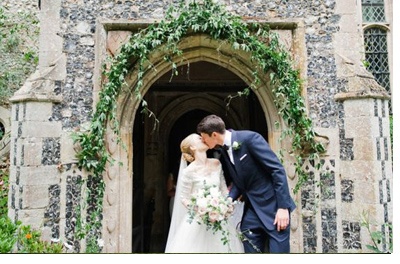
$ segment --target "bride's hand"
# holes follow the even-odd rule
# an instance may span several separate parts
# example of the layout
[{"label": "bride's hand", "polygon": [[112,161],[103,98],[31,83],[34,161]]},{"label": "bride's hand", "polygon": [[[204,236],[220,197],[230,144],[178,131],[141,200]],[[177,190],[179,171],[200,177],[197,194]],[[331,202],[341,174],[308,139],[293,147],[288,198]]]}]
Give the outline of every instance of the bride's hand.
[{"label": "bride's hand", "polygon": [[182,199],[182,202],[186,209],[187,207],[188,209],[190,202],[190,200],[186,199]]}]

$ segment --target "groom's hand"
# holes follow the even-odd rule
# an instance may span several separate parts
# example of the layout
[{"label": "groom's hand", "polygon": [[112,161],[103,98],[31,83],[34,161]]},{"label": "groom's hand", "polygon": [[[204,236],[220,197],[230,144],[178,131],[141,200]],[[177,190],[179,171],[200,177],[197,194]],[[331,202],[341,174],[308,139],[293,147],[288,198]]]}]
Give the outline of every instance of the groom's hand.
[{"label": "groom's hand", "polygon": [[278,232],[287,228],[289,224],[289,210],[287,209],[278,208],[275,218],[274,225],[276,225],[277,229]]}]

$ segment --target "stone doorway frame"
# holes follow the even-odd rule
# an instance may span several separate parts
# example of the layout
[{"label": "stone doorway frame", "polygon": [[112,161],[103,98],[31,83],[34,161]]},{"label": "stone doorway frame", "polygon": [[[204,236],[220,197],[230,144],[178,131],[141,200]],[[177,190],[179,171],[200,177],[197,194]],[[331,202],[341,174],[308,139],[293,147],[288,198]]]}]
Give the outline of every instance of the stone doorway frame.
[{"label": "stone doorway frame", "polygon": [[[122,93],[118,101],[117,117],[119,121],[122,144],[117,144],[115,136],[110,128],[106,134],[106,143],[108,149],[115,160],[123,166],[109,165],[105,173],[105,180],[106,188],[104,200],[104,217],[103,225],[104,253],[131,253],[132,247],[132,226],[133,212],[132,208],[133,198],[133,140],[133,131],[136,113],[141,102],[133,98],[132,94]],[[253,66],[246,52],[232,50],[230,46],[215,40],[210,39],[208,35],[202,34],[195,34],[183,38],[179,47],[183,52],[185,58],[184,62],[179,58],[173,58],[178,67],[187,63],[192,63],[202,61],[213,63],[225,68],[235,74],[247,84],[251,84]],[[273,95],[270,90],[268,76],[262,80],[258,89],[254,91],[266,116],[266,120],[268,133],[267,137],[272,149],[276,151],[289,142],[278,142],[283,128],[273,125],[277,122],[284,127],[284,122],[279,115],[273,101]],[[97,37],[96,60],[94,80],[94,106],[97,102],[98,93],[101,88],[101,65],[105,60],[107,53],[106,43],[108,31],[132,31],[136,29],[145,27],[151,23],[137,23],[133,24],[109,22],[110,21],[97,24]],[[170,65],[163,60],[163,54],[155,52],[149,60],[159,69],[156,76],[153,71],[146,73],[143,78],[142,97],[146,94],[159,77],[171,70]],[[287,23],[286,28],[292,33],[290,46],[295,57],[301,58],[305,51],[304,45],[299,45],[301,37],[304,33],[297,23]],[[131,72],[127,77],[128,87],[134,87],[135,81],[135,72]],[[297,60],[301,75],[305,75],[305,67],[299,67],[301,60]],[[125,150],[122,146],[126,146]]]}]

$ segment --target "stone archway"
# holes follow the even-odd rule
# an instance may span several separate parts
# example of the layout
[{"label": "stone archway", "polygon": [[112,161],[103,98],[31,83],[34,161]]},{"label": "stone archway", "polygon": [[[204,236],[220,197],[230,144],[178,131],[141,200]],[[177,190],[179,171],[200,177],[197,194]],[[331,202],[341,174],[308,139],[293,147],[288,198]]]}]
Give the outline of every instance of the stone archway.
[{"label": "stone archway", "polygon": [[[117,113],[120,121],[122,145],[116,144],[112,132],[108,133],[107,144],[112,155],[122,166],[110,166],[107,171],[106,184],[106,191],[104,209],[104,220],[103,236],[105,240],[105,252],[131,252],[132,246],[132,220],[134,212],[132,208],[133,178],[134,171],[133,162],[134,153],[139,149],[133,143],[137,136],[133,132],[135,118],[140,107],[139,102],[128,93],[121,95],[118,105]],[[205,62],[217,65],[231,72],[247,84],[251,83],[252,75],[252,65],[248,58],[247,53],[242,52],[236,53],[229,47],[209,38],[205,35],[197,35],[188,37],[182,41],[181,48],[185,55],[185,60],[181,62],[180,58],[175,58],[178,67],[189,63]],[[168,114],[168,110],[176,107],[184,113],[192,109],[201,109],[218,113],[225,110],[221,107],[226,104],[218,98],[203,97],[199,94],[180,97],[179,103],[169,105],[159,116],[160,126],[175,121],[180,116]],[[273,102],[273,97],[268,88],[269,79],[264,79],[260,86],[255,92],[257,98],[263,111],[268,133],[266,137],[273,149],[277,149],[280,130],[274,126],[275,122],[283,123],[278,114]],[[145,96],[161,77],[170,70],[170,65],[162,59],[162,54],[153,54],[151,61],[158,69],[158,75],[148,71],[143,80],[145,84],[142,91]],[[145,132],[149,137],[144,140],[151,140],[140,155],[146,155],[146,151],[154,151],[157,162],[157,155],[164,156],[165,149],[160,151],[159,144],[166,145],[160,139],[165,140],[166,136],[154,135]],[[159,175],[165,173],[165,168],[148,165],[145,163],[151,164],[155,161],[150,158],[145,161],[144,168],[151,168],[149,173]],[[133,87],[135,82],[135,73],[133,72],[127,78],[128,87]],[[234,116],[230,116],[232,123],[236,122]],[[169,133],[168,128],[163,133]],[[203,108],[206,101],[207,108]],[[155,195],[166,195],[161,193]],[[127,146],[125,150],[122,146]]]}]

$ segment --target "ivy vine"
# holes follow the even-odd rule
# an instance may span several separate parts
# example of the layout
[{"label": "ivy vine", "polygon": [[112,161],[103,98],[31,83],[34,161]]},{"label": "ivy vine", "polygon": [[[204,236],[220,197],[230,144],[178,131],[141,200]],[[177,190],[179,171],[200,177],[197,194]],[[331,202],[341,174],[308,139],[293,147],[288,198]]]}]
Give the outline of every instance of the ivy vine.
[{"label": "ivy vine", "polygon": [[[117,99],[123,89],[129,88],[125,81],[128,72],[134,71],[136,75],[136,82],[131,92],[141,103],[144,113],[154,117],[141,93],[141,89],[144,85],[143,78],[148,71],[156,70],[149,60],[149,56],[156,51],[161,51],[166,62],[170,63],[173,76],[178,74],[178,65],[173,60],[182,56],[184,52],[179,49],[179,43],[189,32],[193,34],[200,33],[208,34],[211,38],[230,45],[233,50],[247,51],[254,65],[253,80],[246,89],[237,93],[238,96],[248,95],[251,89],[259,89],[260,79],[269,74],[270,84],[274,97],[274,102],[286,125],[281,138],[290,137],[292,148],[290,152],[295,158],[295,172],[299,179],[294,190],[295,194],[308,177],[302,166],[305,157],[311,161],[314,165],[318,165],[319,153],[324,152],[324,147],[315,140],[316,134],[313,129],[312,122],[307,115],[304,101],[301,95],[301,81],[299,77],[299,72],[292,67],[293,63],[289,54],[279,42],[278,36],[272,32],[267,25],[260,23],[246,23],[241,18],[226,11],[222,5],[216,3],[212,0],[204,0],[197,4],[195,0],[188,4],[184,0],[180,0],[177,6],[171,5],[163,20],[144,29],[132,35],[129,42],[122,46],[119,54],[110,60],[109,66],[103,68],[103,74],[106,80],[99,95],[99,100],[96,106],[88,129],[75,134],[74,141],[78,143],[81,148],[77,154],[79,168],[89,171],[91,184],[86,183],[86,188],[88,192],[86,201],[92,205],[91,216],[87,218],[88,227],[78,229],[96,237],[103,208],[102,204],[105,188],[103,177],[108,161],[113,164],[113,160],[106,147],[105,140],[107,124],[111,126],[120,143],[119,137],[120,133],[118,120],[116,115]],[[90,248],[101,250],[92,236]],[[308,155],[301,154],[307,145]]]}]

